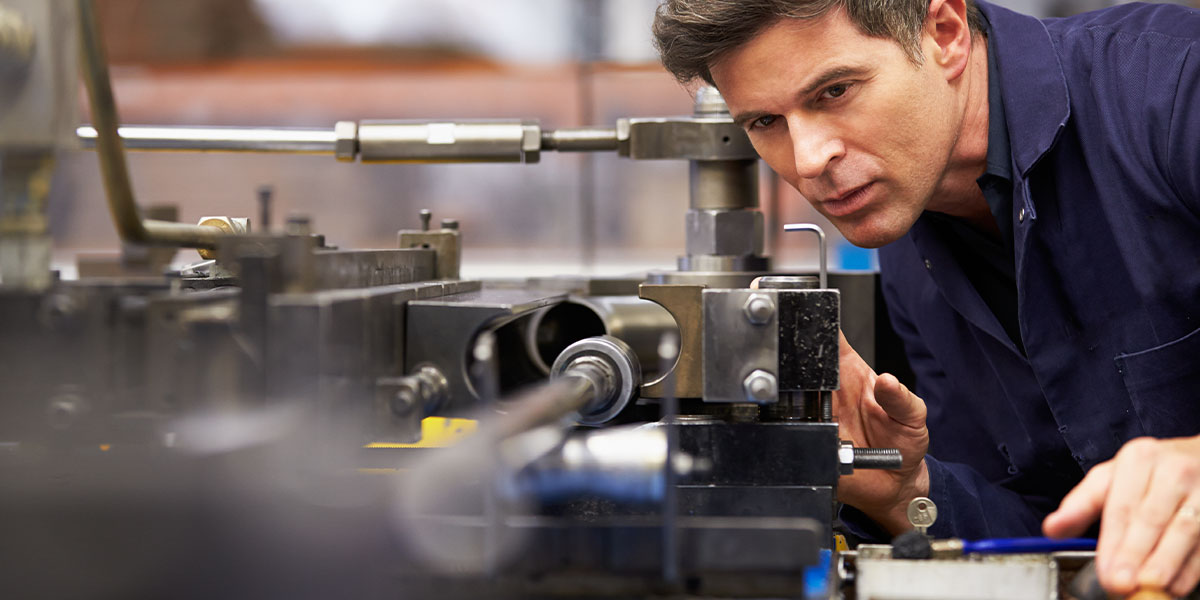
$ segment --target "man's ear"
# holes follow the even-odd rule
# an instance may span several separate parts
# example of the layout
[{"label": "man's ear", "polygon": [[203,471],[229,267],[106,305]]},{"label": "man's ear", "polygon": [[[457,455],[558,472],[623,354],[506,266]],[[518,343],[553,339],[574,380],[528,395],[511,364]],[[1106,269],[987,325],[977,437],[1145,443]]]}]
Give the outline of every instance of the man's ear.
[{"label": "man's ear", "polygon": [[967,66],[972,44],[970,28],[968,23],[966,0],[931,0],[923,29],[923,48],[926,53],[926,58],[931,60],[945,72],[947,80],[953,80],[960,76]]}]

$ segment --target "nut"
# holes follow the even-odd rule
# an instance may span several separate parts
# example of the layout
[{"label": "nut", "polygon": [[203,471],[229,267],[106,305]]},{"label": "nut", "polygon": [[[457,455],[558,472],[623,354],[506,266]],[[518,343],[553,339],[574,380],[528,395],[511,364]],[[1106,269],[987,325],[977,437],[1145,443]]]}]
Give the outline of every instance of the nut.
[{"label": "nut", "polygon": [[763,216],[761,212],[748,210],[705,210],[695,209],[688,212],[686,218],[686,252],[690,255],[730,255],[734,256],[761,255],[764,249]]},{"label": "nut", "polygon": [[353,121],[338,121],[334,127],[335,139],[335,156],[338,161],[347,162],[354,162],[358,152],[358,124]]},{"label": "nut", "polygon": [[777,391],[777,381],[774,375],[764,370],[758,369],[752,372],[744,379],[743,384],[744,390],[748,401],[760,404],[770,403],[776,401]]},{"label": "nut", "polygon": [[746,301],[743,307],[743,311],[746,317],[752,324],[761,325],[769,323],[775,312],[775,307],[774,303],[769,296],[762,294],[752,294]]}]

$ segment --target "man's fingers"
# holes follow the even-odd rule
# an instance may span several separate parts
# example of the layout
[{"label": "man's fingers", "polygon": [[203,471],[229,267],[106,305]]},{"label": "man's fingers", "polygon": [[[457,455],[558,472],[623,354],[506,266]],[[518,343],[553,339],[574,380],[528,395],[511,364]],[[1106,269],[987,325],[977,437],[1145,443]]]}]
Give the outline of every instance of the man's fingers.
[{"label": "man's fingers", "polygon": [[[1163,570],[1155,587],[1164,588],[1183,562],[1184,555],[1194,544],[1200,523],[1179,523],[1176,515],[1187,493],[1180,481],[1178,472],[1159,462],[1154,468],[1148,487],[1130,517],[1127,528],[1119,544],[1113,550],[1107,563],[1109,574],[1122,589],[1129,589],[1143,577],[1150,568],[1155,575],[1159,569]],[[1151,551],[1164,550],[1162,544],[1169,542],[1173,545],[1186,543],[1186,547],[1179,551],[1169,547],[1160,561],[1155,561],[1152,565],[1147,559]],[[1172,541],[1173,534],[1182,533],[1186,540]]]},{"label": "man's fingers", "polygon": [[1200,549],[1194,547],[1187,558],[1185,563],[1169,586],[1168,590],[1176,597],[1184,597],[1191,593],[1197,586],[1200,581]]},{"label": "man's fingers", "polygon": [[1099,518],[1112,480],[1113,466],[1111,462],[1105,462],[1091,469],[1084,478],[1064,499],[1057,510],[1046,518],[1043,524],[1044,533],[1048,536],[1058,538],[1077,536],[1086,531],[1091,524]]},{"label": "man's fingers", "polygon": [[900,383],[896,377],[890,374],[882,374],[875,379],[874,392],[875,400],[891,419],[911,428],[925,428],[926,414],[926,407],[923,401]]},{"label": "man's fingers", "polygon": [[1130,524],[1148,489],[1151,473],[1154,468],[1156,450],[1153,440],[1143,438],[1129,442],[1119,451],[1114,461],[1113,485],[1109,489],[1101,519],[1100,535],[1097,546],[1097,572],[1102,584],[1110,591],[1118,593],[1130,593],[1135,585],[1136,566],[1115,564],[1116,554],[1128,532]]},{"label": "man's fingers", "polygon": [[[1166,516],[1168,523],[1166,531],[1139,571],[1137,581],[1140,586],[1152,588],[1166,589],[1182,576],[1192,566],[1189,562],[1197,556],[1197,546],[1200,541],[1200,516],[1196,516],[1200,506],[1200,494],[1192,494],[1191,498],[1181,504],[1179,511],[1172,509]],[[1196,579],[1192,578],[1191,585],[1195,585]],[[1196,569],[1200,569],[1200,563],[1196,563]]]}]

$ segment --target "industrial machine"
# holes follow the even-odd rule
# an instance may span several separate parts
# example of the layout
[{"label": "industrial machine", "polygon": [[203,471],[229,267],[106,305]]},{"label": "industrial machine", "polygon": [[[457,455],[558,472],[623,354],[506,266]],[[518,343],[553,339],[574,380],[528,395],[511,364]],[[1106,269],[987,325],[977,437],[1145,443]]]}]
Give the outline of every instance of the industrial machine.
[{"label": "industrial machine", "polygon": [[[9,523],[0,539],[0,593],[6,597],[117,596],[622,597],[636,596],[839,597],[857,559],[861,590],[875,590],[888,565],[879,549],[834,555],[837,478],[859,468],[898,468],[896,450],[854,448],[839,438],[831,394],[838,386],[838,329],[870,359],[876,327],[873,276],[826,273],[823,232],[811,225],[788,226],[822,238],[818,273],[776,273],[764,253],[755,152],[714,89],[700,90],[692,116],[620,119],[613,127],[545,130],[535,122],[339,122],[330,130],[120,127],[91,1],[0,0],[0,318],[0,512]],[[283,229],[258,229],[244,216],[209,216],[194,225],[147,217],[134,201],[124,151],[320,152],[344,161],[536,163],[541,152],[613,152],[632,160],[687,160],[691,171],[686,247],[677,268],[629,278],[564,277],[498,282],[460,279],[462,237],[472,233],[422,211],[419,228],[399,231],[395,249],[332,249],[309,220],[291,219]],[[78,143],[95,149],[115,226],[126,244],[118,275],[59,282],[51,270],[44,203],[55,150]],[[203,260],[164,274],[161,248],[197,247]],[[84,77],[93,124],[76,129],[74,72]],[[470,433],[442,448],[447,428]]]}]

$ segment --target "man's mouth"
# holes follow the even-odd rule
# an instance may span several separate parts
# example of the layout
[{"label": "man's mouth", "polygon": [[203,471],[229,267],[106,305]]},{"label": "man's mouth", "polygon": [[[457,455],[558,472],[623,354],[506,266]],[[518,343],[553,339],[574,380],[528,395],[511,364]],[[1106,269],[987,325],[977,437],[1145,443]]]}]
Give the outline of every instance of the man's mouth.
[{"label": "man's mouth", "polygon": [[826,214],[831,217],[843,217],[859,210],[865,206],[870,200],[870,193],[874,187],[874,182],[869,182],[860,186],[845,191],[836,196],[832,196],[822,200],[821,204]]}]

